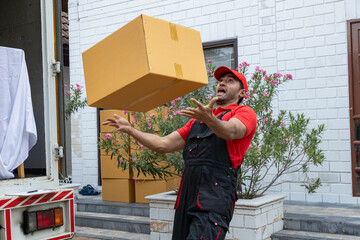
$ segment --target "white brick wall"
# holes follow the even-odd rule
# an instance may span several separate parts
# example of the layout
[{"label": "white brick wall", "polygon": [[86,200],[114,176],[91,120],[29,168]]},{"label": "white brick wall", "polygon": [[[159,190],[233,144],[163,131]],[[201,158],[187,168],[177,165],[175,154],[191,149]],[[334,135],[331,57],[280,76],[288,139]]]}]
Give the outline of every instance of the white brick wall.
[{"label": "white brick wall", "polygon": [[[348,109],[349,104],[348,93],[348,80],[346,20],[360,18],[360,2],[356,0],[239,0],[216,0],[202,1],[188,0],[184,1],[168,0],[161,1],[149,0],[124,1],[112,0],[101,1],[93,0],[69,0],[70,32],[70,74],[72,83],[84,84],[81,53],[134,18],[143,13],[192,28],[200,31],[203,42],[238,37],[239,62],[246,61],[251,64],[251,72],[257,64],[269,72],[291,73],[295,79],[279,92],[278,101],[274,103],[275,111],[282,109],[305,113],[310,118],[312,127],[322,123],[326,123],[326,129],[321,146],[326,156],[323,166],[310,168],[314,177],[319,175],[324,183],[317,194],[309,195],[305,194],[303,189],[298,187],[299,179],[296,175],[292,177],[284,176],[283,180],[291,179],[292,183],[285,183],[271,190],[287,193],[288,199],[315,202],[360,203],[357,199],[352,197],[351,186],[350,139]],[[94,108],[86,108],[72,118],[73,166],[73,178],[76,183],[97,185],[96,117]]]}]

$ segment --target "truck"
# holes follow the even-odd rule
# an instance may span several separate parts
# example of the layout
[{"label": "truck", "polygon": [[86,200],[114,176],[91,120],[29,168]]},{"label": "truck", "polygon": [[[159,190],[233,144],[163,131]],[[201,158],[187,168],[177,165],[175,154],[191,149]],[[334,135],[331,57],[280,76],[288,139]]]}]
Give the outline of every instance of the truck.
[{"label": "truck", "polygon": [[75,231],[74,214],[74,191],[76,185],[59,184],[60,167],[63,171],[67,164],[63,154],[65,121],[63,116],[64,100],[64,85],[62,73],[63,65],[61,36],[61,0],[19,0],[15,1],[5,0],[0,2],[0,47],[13,48],[24,53],[28,72],[33,110],[37,131],[37,143],[29,152],[28,158],[24,161],[25,177],[20,178],[20,170],[14,170],[14,178],[0,180],[0,240],[52,240],[69,239],[73,237]]}]

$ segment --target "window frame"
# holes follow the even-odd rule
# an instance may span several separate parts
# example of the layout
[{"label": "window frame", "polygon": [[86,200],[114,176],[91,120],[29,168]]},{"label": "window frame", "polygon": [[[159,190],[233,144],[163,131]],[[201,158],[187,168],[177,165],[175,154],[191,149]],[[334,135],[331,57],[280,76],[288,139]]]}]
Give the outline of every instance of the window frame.
[{"label": "window frame", "polygon": [[[347,20],[347,35],[348,57],[348,68],[349,90],[349,110],[350,132],[351,158],[352,185],[353,197],[360,197],[360,192],[357,192],[357,187],[356,174],[360,172],[360,167],[356,167],[355,145],[359,144],[360,146],[360,141],[355,141],[354,124],[354,119],[360,119],[360,115],[355,115],[353,110],[355,99],[353,92],[354,92],[354,87],[355,81],[353,72],[354,70],[353,52],[352,37],[353,37],[352,32],[352,24],[360,24],[360,19],[354,19],[352,20]],[[358,37],[358,42],[360,39],[359,34]]]},{"label": "window frame", "polygon": [[203,42],[203,50],[214,48],[230,46],[233,46],[234,50],[234,64],[235,68],[238,67],[238,38],[232,38],[230,39],[226,39],[213,41]]}]

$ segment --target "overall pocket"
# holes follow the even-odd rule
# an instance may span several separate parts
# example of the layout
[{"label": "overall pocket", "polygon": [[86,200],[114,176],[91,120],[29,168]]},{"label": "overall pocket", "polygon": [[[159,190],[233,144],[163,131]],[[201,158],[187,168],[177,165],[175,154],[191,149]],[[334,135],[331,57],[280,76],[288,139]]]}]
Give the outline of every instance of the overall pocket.
[{"label": "overall pocket", "polygon": [[214,212],[226,217],[229,218],[229,215],[232,203],[231,184],[230,178],[226,177],[228,176],[224,170],[220,168],[216,168],[207,166],[203,166],[202,169],[200,186],[198,191],[196,203],[198,207],[202,210],[207,211]]}]

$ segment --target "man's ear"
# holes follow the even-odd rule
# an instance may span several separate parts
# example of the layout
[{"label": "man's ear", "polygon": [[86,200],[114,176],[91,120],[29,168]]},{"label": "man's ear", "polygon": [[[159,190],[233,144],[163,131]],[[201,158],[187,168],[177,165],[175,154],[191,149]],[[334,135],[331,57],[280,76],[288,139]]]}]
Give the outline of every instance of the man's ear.
[{"label": "man's ear", "polygon": [[243,98],[244,96],[245,98],[246,93],[245,89],[240,89],[238,93],[239,99]]}]

